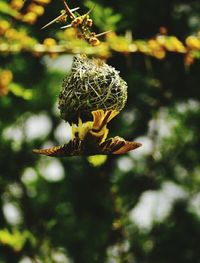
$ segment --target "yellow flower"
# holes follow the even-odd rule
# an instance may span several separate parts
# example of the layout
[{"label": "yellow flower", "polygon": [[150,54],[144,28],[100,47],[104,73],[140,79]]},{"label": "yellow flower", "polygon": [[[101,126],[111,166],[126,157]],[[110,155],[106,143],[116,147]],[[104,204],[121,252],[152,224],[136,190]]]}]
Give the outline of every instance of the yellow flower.
[{"label": "yellow flower", "polygon": [[194,62],[194,57],[190,51],[188,54],[187,52],[187,55],[185,57],[185,64],[189,66]]},{"label": "yellow flower", "polygon": [[23,6],[24,5],[24,1],[22,0],[12,0],[10,4],[12,8],[16,10],[20,10]]},{"label": "yellow flower", "polygon": [[8,21],[4,20],[0,20],[0,35],[6,34],[5,33],[10,27],[10,23]]},{"label": "yellow flower", "polygon": [[175,52],[185,53],[186,52],[186,48],[184,46],[181,41],[180,41],[174,36],[169,36],[171,37],[166,37],[166,40],[164,44],[163,44],[164,46],[168,51]]},{"label": "yellow flower", "polygon": [[9,70],[2,70],[4,71],[0,72],[0,96],[7,95],[7,94],[9,91],[9,85],[12,80],[13,76],[12,72]]},{"label": "yellow flower", "polygon": [[186,44],[189,48],[194,49],[200,49],[200,39],[194,36],[190,36],[186,38]]},{"label": "yellow flower", "polygon": [[43,42],[43,44],[47,47],[51,47],[55,45],[56,45],[56,40],[52,38],[46,38]]},{"label": "yellow flower", "polygon": [[10,40],[16,40],[18,38],[18,34],[17,30],[13,28],[10,28],[6,31],[5,36],[6,38]]},{"label": "yellow flower", "polygon": [[[106,36],[107,42],[114,51],[126,53],[129,52],[129,47],[132,43],[128,41],[127,40],[126,38],[121,36],[117,36],[116,33],[112,32],[109,32]],[[137,50],[137,47],[136,48]]]},{"label": "yellow flower", "polygon": [[28,13],[24,15],[22,20],[27,23],[32,24],[34,24],[36,22],[37,18],[37,14],[33,12],[28,12]]},{"label": "yellow flower", "polygon": [[153,51],[152,55],[158,59],[164,59],[166,55],[166,53],[164,49],[161,49]]},{"label": "yellow flower", "polygon": [[34,13],[38,16],[39,16],[43,15],[44,11],[44,8],[42,6],[34,4],[30,4],[32,5],[29,5],[28,10],[29,12],[33,12]]},{"label": "yellow flower", "polygon": [[148,45],[151,51],[151,53],[150,54],[158,59],[163,59],[165,57],[166,53],[164,49],[157,40],[152,39],[148,41]]},{"label": "yellow flower", "polygon": [[12,81],[13,75],[11,71],[9,70],[2,70],[4,71],[0,72],[0,85],[6,86]]},{"label": "yellow flower", "polygon": [[49,4],[51,1],[52,0],[33,0],[37,3],[43,5]]},{"label": "yellow flower", "polygon": [[100,44],[100,41],[95,37],[91,37],[89,40],[89,44],[93,45],[91,46],[96,46]]}]

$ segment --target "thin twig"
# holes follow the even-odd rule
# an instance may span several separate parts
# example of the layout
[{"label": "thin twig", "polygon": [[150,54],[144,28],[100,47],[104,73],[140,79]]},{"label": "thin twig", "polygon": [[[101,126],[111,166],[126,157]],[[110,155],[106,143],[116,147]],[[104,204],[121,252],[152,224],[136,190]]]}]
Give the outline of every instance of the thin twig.
[{"label": "thin twig", "polygon": [[75,19],[75,16],[71,11],[69,7],[65,1],[66,0],[63,0],[64,5],[66,12],[69,16],[70,18]]}]

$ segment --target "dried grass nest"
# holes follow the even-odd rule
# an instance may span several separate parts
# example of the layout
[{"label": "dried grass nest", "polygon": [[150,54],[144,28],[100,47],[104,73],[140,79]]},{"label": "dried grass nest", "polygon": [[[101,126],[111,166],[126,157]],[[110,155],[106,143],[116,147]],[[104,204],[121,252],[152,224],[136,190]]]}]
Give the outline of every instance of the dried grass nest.
[{"label": "dried grass nest", "polygon": [[63,81],[62,88],[61,92],[59,96],[59,107],[62,119],[69,122],[76,120],[80,117],[83,118],[87,118],[91,116],[91,111],[99,109],[108,110],[112,109],[120,112],[125,105],[127,100],[127,85],[125,81],[119,76],[119,72],[114,67],[110,66],[101,60],[99,59],[91,59],[84,56],[79,55],[74,57],[71,71],[66,77]]}]

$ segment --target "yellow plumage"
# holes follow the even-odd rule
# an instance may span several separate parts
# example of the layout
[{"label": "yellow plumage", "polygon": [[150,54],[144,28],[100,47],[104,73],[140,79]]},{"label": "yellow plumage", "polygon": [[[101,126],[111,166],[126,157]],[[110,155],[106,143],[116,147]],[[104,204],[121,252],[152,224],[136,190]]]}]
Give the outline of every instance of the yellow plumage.
[{"label": "yellow plumage", "polygon": [[123,154],[131,150],[133,150],[141,146],[141,144],[136,142],[132,142],[126,141],[122,138],[118,136],[108,139],[107,138],[109,130],[108,131],[107,124],[119,113],[114,110],[109,110],[105,111],[101,110],[92,111],[93,121],[83,122],[79,118],[78,125],[72,124],[72,140],[68,143],[62,146],[53,147],[49,149],[34,150],[33,149],[34,153],[47,155],[48,156],[59,157],[79,155],[90,155],[101,154],[105,155],[110,154]]},{"label": "yellow plumage", "polygon": [[99,144],[105,141],[108,135],[109,130],[107,128],[107,123],[111,121],[118,113],[118,112],[114,110],[104,111],[102,110],[92,111],[93,121],[90,121],[83,123],[81,119],[79,118],[78,124],[76,127],[73,123],[72,128],[72,139],[76,138],[74,137],[79,137],[81,141],[82,140],[85,140],[89,135],[89,137],[93,136],[96,142],[97,140]]}]

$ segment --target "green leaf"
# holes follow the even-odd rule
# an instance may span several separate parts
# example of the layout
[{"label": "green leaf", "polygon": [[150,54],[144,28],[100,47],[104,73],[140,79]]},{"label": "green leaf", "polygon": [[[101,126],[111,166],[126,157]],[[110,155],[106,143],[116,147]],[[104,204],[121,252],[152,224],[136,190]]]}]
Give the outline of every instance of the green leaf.
[{"label": "green leaf", "polygon": [[2,1],[0,1],[0,9],[1,13],[7,14],[12,16],[15,17],[18,15],[18,12],[15,10],[11,8],[9,4]]},{"label": "green leaf", "polygon": [[[94,9],[91,14],[92,17],[94,21],[94,24],[104,31],[111,30],[116,30],[118,22],[120,21],[122,17],[121,14],[115,13],[111,7],[105,7],[99,4],[96,4]],[[95,3],[89,0],[85,2],[86,7],[89,9],[93,8]]]},{"label": "green leaf", "polygon": [[31,89],[25,89],[19,85],[15,83],[12,83],[10,86],[10,90],[15,96],[20,97],[26,100],[30,100],[33,96],[33,93]]},{"label": "green leaf", "polygon": [[11,247],[16,251],[21,251],[23,248],[25,244],[28,240],[30,241],[32,245],[35,245],[35,239],[32,234],[28,231],[27,230],[20,232],[19,230],[15,229],[11,230],[13,231],[11,232],[7,229],[2,229],[4,230],[0,230],[0,244],[7,245]]}]

